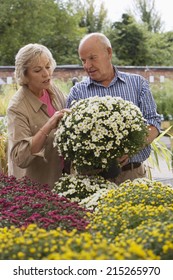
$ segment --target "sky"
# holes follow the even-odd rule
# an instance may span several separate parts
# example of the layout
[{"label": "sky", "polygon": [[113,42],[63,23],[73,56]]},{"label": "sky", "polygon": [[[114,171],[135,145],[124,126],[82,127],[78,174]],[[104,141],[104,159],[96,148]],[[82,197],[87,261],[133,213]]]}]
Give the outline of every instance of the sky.
[{"label": "sky", "polygon": [[[104,2],[106,8],[108,12],[108,18],[112,21],[117,21],[121,20],[121,18],[122,14],[126,12],[130,9],[133,10],[134,1],[132,0],[96,0],[96,3],[100,4],[98,3]],[[155,0],[155,9],[161,17],[162,22],[164,23],[163,28],[164,26],[164,31],[173,31],[173,12],[171,6],[171,0]]]}]

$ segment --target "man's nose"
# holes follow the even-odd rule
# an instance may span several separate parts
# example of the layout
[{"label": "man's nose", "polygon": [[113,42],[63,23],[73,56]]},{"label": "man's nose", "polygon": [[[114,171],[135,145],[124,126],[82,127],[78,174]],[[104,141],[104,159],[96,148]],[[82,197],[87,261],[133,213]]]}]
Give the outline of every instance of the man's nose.
[{"label": "man's nose", "polygon": [[85,65],[84,64],[85,68],[89,69],[92,65],[91,61],[90,60],[86,60]]}]

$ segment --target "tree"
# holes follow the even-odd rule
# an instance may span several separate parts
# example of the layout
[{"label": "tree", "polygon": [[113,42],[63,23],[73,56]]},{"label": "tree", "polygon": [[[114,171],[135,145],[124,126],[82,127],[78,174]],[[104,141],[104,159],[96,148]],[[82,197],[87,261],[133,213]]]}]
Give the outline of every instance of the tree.
[{"label": "tree", "polygon": [[163,26],[163,23],[159,14],[156,10],[155,5],[155,0],[134,0],[134,7],[135,5],[134,11],[134,15],[137,15],[142,23],[147,24],[148,29],[151,33],[152,32],[156,33],[161,31]]},{"label": "tree", "polygon": [[75,12],[73,1],[67,1],[63,3],[65,1],[43,0],[12,0],[1,0],[0,19],[0,65],[14,65],[14,61],[15,55],[19,49],[26,44],[31,43],[40,43],[45,45],[52,51],[55,58],[59,64],[71,63],[76,63],[78,58],[77,53],[77,44],[82,35],[86,33],[84,28],[79,28],[79,19],[78,12]]},{"label": "tree", "polygon": [[80,26],[82,27],[86,27],[87,29],[87,33],[97,32],[101,32],[103,29],[104,24],[106,21],[107,15],[107,11],[104,6],[104,3],[102,2],[99,9],[97,11],[96,7],[95,0],[85,0],[82,6],[81,7],[81,17]]},{"label": "tree", "polygon": [[[58,64],[78,64],[79,62],[77,50],[80,39],[87,33],[96,32],[104,32],[111,40],[114,49],[113,58],[114,63],[124,65],[173,65],[172,53],[173,49],[173,32],[166,33],[160,32],[156,32],[159,28],[157,17],[153,18],[153,13],[155,9],[154,3],[148,10],[148,0],[136,0],[141,6],[141,14],[143,10],[143,20],[140,24],[131,13],[122,15],[122,20],[114,23],[108,23],[107,18],[107,13],[103,3],[97,8],[95,0],[30,0],[0,0],[0,65],[14,65],[14,59],[17,52],[24,45],[30,43],[41,43],[48,47],[52,52]],[[153,0],[149,1],[153,4]]]},{"label": "tree", "polygon": [[148,53],[147,38],[147,33],[144,27],[136,23],[136,22],[133,16],[127,14],[123,14],[122,17],[122,21],[120,22],[115,22],[112,27],[112,29],[109,34],[109,37],[111,41],[113,49],[118,60],[117,63],[121,65],[145,65],[148,60],[148,56],[149,52]]},{"label": "tree", "polygon": [[147,43],[149,47],[149,61],[148,59],[147,65],[168,66],[172,66],[173,64],[173,55],[172,57],[173,49],[173,32],[169,32],[165,33],[149,33]]},{"label": "tree", "polygon": [[114,58],[112,62],[118,65],[139,65],[143,66],[147,65],[166,66],[171,66],[173,63],[173,59],[172,55],[173,49],[173,32],[162,33],[158,33],[150,32],[145,24],[139,23],[136,20],[131,14],[122,14],[122,20],[117,22],[113,23],[112,28],[108,30],[107,35],[111,41],[114,53]]},{"label": "tree", "polygon": [[75,0],[59,0],[57,4],[56,14],[54,20],[55,20],[55,24],[51,34],[50,34],[45,37],[43,42],[49,47],[53,54],[53,55],[57,62],[57,64],[78,64],[79,60],[77,51],[79,42],[81,38],[86,34],[86,27],[80,27],[79,24],[81,17],[80,9],[81,1],[79,0],[73,1]]},{"label": "tree", "polygon": [[7,65],[9,64],[14,65],[14,59],[15,55],[19,48],[26,44],[36,42],[41,44],[43,40],[53,29],[55,22],[55,11],[56,5],[53,0],[36,0],[38,1],[30,0],[12,0],[14,1],[6,0],[1,0],[0,19],[0,61],[1,65]]}]

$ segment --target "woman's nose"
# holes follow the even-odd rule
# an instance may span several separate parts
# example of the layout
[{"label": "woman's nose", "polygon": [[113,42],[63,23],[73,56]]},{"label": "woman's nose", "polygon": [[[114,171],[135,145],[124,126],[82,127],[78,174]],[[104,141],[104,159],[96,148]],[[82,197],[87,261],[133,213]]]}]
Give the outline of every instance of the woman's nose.
[{"label": "woman's nose", "polygon": [[43,76],[48,76],[49,74],[49,69],[43,68]]}]

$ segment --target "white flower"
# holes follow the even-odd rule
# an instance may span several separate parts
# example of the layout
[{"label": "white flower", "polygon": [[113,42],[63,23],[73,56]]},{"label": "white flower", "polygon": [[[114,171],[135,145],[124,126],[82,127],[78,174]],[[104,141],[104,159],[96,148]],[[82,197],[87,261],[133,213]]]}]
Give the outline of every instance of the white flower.
[{"label": "white flower", "polygon": [[77,102],[73,103],[71,114],[65,114],[59,124],[59,127],[55,134],[54,145],[65,159],[70,159],[73,163],[79,172],[81,168],[104,169],[108,169],[110,165],[116,158],[128,153],[129,157],[133,156],[135,154],[143,147],[147,134],[147,126],[145,121],[139,108],[131,102],[124,100],[119,97],[113,97],[109,96],[101,97],[96,96],[85,99],[82,99]]},{"label": "white flower", "polygon": [[97,206],[98,202],[101,198],[104,195],[111,189],[115,189],[118,187],[114,183],[110,182],[102,177],[98,176],[76,175],[64,175],[64,176],[60,178],[58,182],[56,182],[54,187],[52,191],[53,193],[57,193],[58,195],[67,197],[69,199],[73,202],[77,202],[83,207],[85,207],[89,209],[93,209]]}]

